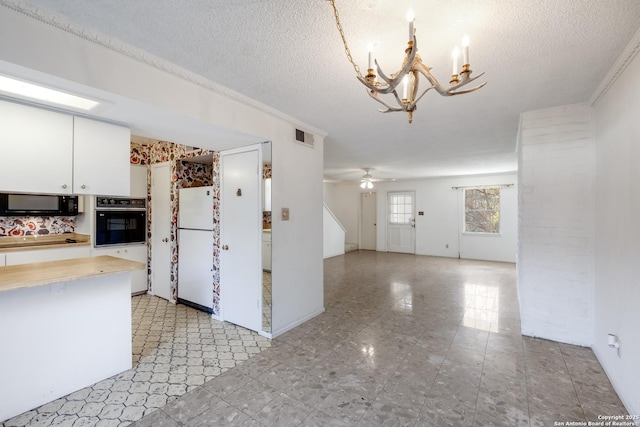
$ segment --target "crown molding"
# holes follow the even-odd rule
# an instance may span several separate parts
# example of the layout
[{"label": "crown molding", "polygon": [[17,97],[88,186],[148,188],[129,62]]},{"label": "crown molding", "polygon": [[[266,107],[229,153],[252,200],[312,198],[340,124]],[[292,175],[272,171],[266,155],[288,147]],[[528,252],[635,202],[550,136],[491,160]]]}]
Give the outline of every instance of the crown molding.
[{"label": "crown molding", "polygon": [[639,28],[618,58],[603,79],[589,100],[589,105],[594,106],[596,105],[636,56],[640,51],[640,30]]},{"label": "crown molding", "polygon": [[278,119],[283,120],[318,136],[323,138],[327,136],[327,132],[314,127],[278,110],[190,71],[136,47],[96,30],[84,27],[71,21],[66,17],[55,12],[37,7],[30,3],[24,1],[0,0],[0,5],[40,22],[107,49],[142,63],[199,86],[207,90],[258,110]]}]

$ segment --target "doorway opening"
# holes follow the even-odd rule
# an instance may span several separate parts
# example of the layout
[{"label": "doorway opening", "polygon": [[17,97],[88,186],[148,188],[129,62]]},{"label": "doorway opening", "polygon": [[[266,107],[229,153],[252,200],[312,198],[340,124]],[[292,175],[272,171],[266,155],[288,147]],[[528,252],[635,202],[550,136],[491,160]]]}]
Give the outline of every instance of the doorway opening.
[{"label": "doorway opening", "polygon": [[377,230],[377,214],[376,210],[377,200],[377,195],[374,191],[367,193],[361,193],[361,205],[360,228],[360,249],[365,250],[376,250]]}]

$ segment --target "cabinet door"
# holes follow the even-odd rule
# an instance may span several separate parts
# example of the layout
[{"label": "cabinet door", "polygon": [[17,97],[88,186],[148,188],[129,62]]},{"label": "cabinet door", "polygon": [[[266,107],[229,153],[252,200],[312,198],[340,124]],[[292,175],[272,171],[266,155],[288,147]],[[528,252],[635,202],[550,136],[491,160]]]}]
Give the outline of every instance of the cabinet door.
[{"label": "cabinet door", "polygon": [[74,121],[74,138],[73,148],[74,158],[73,167],[74,189],[75,194],[129,196],[130,188],[130,132],[128,128],[75,116]]},{"label": "cabinet door", "polygon": [[[125,246],[114,248],[94,248],[91,252],[91,256],[107,255],[122,258],[147,264],[147,245],[141,245],[139,246]],[[131,293],[136,294],[146,292],[148,288],[147,269],[136,270],[131,272]]]},{"label": "cabinet door", "polygon": [[[131,292],[134,294],[145,292],[148,290],[148,267],[141,270],[136,270],[132,272]],[[124,249],[124,258],[134,261],[142,262],[146,265],[148,265],[147,245],[141,245],[139,246],[129,246]]]},{"label": "cabinet door", "polygon": [[90,246],[74,246],[76,247],[42,249],[11,252],[6,253],[6,265],[14,265],[38,262],[54,261],[68,259],[88,257],[90,256]]},{"label": "cabinet door", "polygon": [[3,160],[0,170],[0,192],[65,194],[72,194],[73,116],[0,100],[0,148]]},{"label": "cabinet door", "polygon": [[130,198],[147,198],[147,167],[138,165],[131,165],[130,168],[131,173],[130,178]]}]

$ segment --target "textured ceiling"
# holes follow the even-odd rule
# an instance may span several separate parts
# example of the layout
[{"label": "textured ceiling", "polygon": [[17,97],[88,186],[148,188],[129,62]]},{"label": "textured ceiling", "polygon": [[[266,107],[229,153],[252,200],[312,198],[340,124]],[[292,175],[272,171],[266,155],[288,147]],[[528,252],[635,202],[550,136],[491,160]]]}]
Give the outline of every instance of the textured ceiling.
[{"label": "textured ceiling", "polygon": [[378,114],[379,105],[368,97],[347,59],[335,25],[332,8],[326,0],[291,1],[287,0],[32,0],[29,4],[59,13],[79,25],[103,32],[277,109],[328,132],[325,145],[325,177],[336,179],[357,179],[363,174],[361,168],[370,167],[375,178],[404,178],[516,171],[516,137],[519,115],[523,111],[587,101],[640,24],[640,2],[636,0],[468,0],[432,1],[336,0],[350,50],[362,69],[366,68],[366,45],[375,43],[375,55],[386,73],[396,71],[401,65],[408,29],[404,16],[410,5],[416,12],[415,28],[421,56],[442,84],[450,79],[451,67],[450,52],[466,32],[471,38],[470,55],[473,72],[486,72],[487,87],[471,94],[447,98],[430,91],[420,102],[411,125],[404,113]]}]

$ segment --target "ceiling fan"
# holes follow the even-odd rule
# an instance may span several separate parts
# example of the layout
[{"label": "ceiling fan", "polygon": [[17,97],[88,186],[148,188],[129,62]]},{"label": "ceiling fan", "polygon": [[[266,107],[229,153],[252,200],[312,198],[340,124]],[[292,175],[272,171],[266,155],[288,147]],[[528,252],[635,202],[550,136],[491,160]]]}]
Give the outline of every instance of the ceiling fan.
[{"label": "ceiling fan", "polygon": [[371,168],[362,168],[365,172],[360,181],[360,187],[363,189],[372,189],[373,187],[373,182],[395,181],[395,179],[379,179],[375,178],[370,174]]}]

